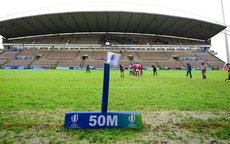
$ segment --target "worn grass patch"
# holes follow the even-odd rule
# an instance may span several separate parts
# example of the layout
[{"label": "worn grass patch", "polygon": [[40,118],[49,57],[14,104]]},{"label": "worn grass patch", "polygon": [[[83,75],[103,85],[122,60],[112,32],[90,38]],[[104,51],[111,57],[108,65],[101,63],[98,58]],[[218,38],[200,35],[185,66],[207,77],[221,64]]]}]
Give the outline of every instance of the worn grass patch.
[{"label": "worn grass patch", "polygon": [[[128,76],[127,70],[125,73],[125,78],[120,78],[119,71],[110,71],[109,110],[126,111],[140,111],[143,116],[143,123],[147,125],[156,126],[161,126],[200,125],[198,124],[209,125],[216,124],[229,125],[230,117],[229,113],[230,109],[230,88],[230,81],[224,81],[227,75],[227,71],[207,71],[207,80],[203,80],[200,71],[192,71],[193,79],[185,78],[186,71],[159,71],[159,76],[152,76],[152,71],[144,71],[144,76],[140,77]],[[0,125],[7,125],[27,124],[34,125],[63,125],[65,112],[70,111],[91,111],[100,110],[102,93],[103,71],[92,71],[89,75],[82,70],[4,70],[0,69]],[[77,129],[51,128],[32,128],[14,127],[10,128],[2,127],[0,130],[0,143],[100,143],[111,143],[115,142],[126,143],[159,143],[163,142],[174,143],[209,143],[216,140],[221,143],[229,143],[230,131],[229,127],[212,128],[206,129],[201,127],[195,128],[173,129],[142,128],[142,130],[126,129]]]}]

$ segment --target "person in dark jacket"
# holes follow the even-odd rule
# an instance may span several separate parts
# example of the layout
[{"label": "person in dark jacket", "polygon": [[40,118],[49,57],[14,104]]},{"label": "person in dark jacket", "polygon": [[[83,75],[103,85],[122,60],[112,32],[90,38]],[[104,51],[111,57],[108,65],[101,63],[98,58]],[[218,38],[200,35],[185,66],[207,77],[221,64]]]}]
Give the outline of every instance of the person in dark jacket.
[{"label": "person in dark jacket", "polygon": [[88,63],[86,70],[86,74],[88,71],[90,74],[90,68]]},{"label": "person in dark jacket", "polygon": [[228,78],[225,79],[225,81],[228,80],[230,80],[230,64],[228,62],[227,66],[228,70]]},{"label": "person in dark jacket", "polygon": [[228,71],[228,78],[225,79],[225,81],[228,80],[230,80],[230,68]]},{"label": "person in dark jacket", "polygon": [[153,65],[152,64],[153,70],[153,74],[154,76],[157,75],[157,68]]},{"label": "person in dark jacket", "polygon": [[192,78],[191,69],[192,71],[191,64],[187,63],[187,73],[186,78],[188,75],[189,74],[190,74],[190,78]]}]

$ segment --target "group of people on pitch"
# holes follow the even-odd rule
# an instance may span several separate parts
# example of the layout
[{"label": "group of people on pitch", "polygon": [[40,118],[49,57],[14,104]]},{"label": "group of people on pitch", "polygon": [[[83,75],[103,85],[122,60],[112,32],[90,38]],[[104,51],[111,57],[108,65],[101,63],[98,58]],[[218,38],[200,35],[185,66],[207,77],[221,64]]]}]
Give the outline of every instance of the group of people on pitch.
[{"label": "group of people on pitch", "polygon": [[[203,79],[206,79],[206,73],[207,67],[203,62],[201,65],[201,70]],[[187,71],[186,78],[189,74],[190,76],[191,79],[192,77],[192,76],[191,72],[192,68],[191,64],[187,63]],[[230,80],[230,64],[227,64],[228,68],[228,78],[224,81],[229,80]]]},{"label": "group of people on pitch", "polygon": [[[201,70],[203,79],[206,79],[206,73],[207,67],[203,62],[201,65]],[[192,77],[192,73],[191,72],[192,68],[191,64],[187,63],[187,71],[186,78],[189,74],[190,76],[191,79]]]},{"label": "group of people on pitch", "polygon": [[143,71],[144,69],[143,65],[138,64],[140,63],[136,63],[134,64],[130,64],[129,67],[129,75],[132,75],[140,77],[139,76],[139,75],[142,76],[143,75]]},{"label": "group of people on pitch", "polygon": [[[129,75],[132,75],[140,77],[139,76],[139,75],[142,76],[143,74],[143,69],[144,69],[143,65],[141,65],[138,63],[134,64],[130,64],[129,67]],[[207,67],[203,62],[201,65],[201,70],[203,79],[206,79],[206,73]],[[192,68],[191,64],[187,63],[187,71],[186,78],[189,74],[190,76],[190,78],[192,78],[192,74],[191,72]],[[121,77],[124,77],[124,67],[125,66],[121,65],[120,66]],[[229,80],[230,80],[230,64],[227,64],[228,68],[228,78],[224,81]],[[153,70],[153,74],[154,76],[157,75],[157,68],[153,65],[152,64]],[[89,72],[90,74],[90,69],[89,65],[88,66],[87,64],[86,73]]]},{"label": "group of people on pitch", "polygon": [[[129,65],[129,75],[131,75],[138,76],[138,77],[143,75],[144,66],[138,63],[133,64],[135,63]],[[124,77],[124,66],[122,65],[120,65],[121,77]],[[153,74],[154,76],[157,75],[157,68],[153,65],[152,64],[153,70]]]}]

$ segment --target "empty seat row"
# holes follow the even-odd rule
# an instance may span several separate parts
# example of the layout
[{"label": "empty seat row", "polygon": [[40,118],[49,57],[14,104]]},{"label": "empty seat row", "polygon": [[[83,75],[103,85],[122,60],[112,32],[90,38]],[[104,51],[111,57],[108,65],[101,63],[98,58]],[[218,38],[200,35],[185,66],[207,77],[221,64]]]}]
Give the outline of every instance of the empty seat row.
[{"label": "empty seat row", "polygon": [[[81,66],[81,60],[82,56],[88,56],[84,64],[85,66],[88,64],[91,66],[98,66],[103,67],[105,60],[97,60],[100,58],[106,58],[106,53],[107,55],[108,50],[96,50],[92,51],[88,50],[41,50],[35,49],[37,50],[29,49],[31,50],[15,51],[5,51],[0,54],[0,63],[2,66],[3,62],[5,66],[29,66],[27,65],[36,66],[45,66],[49,67],[56,66]],[[220,60],[212,54],[208,53],[194,53],[191,51],[129,51],[131,50],[123,51],[118,51],[113,50],[114,53],[121,54],[121,59],[120,64],[127,66],[132,62],[139,62],[145,66],[150,67],[153,65],[176,67],[184,67],[188,62],[194,67],[200,67],[202,62],[206,62],[210,66],[217,66],[222,67],[224,64],[224,62]],[[172,57],[175,55],[182,58],[196,57],[200,57],[203,59],[198,61],[192,60],[187,61],[182,59],[181,62],[173,60]],[[10,59],[15,56],[21,57],[28,56],[32,56],[33,58],[28,60],[20,60]],[[134,59],[130,61],[129,56],[132,56]],[[34,57],[38,55],[42,55],[42,57]]]},{"label": "empty seat row", "polygon": [[78,51],[60,51],[56,50],[58,51],[52,51],[47,57],[47,59],[75,59],[76,55],[77,55]]},{"label": "empty seat row", "polygon": [[32,61],[32,59],[25,59],[17,60],[11,59],[10,61],[5,64],[5,66],[28,66]]}]

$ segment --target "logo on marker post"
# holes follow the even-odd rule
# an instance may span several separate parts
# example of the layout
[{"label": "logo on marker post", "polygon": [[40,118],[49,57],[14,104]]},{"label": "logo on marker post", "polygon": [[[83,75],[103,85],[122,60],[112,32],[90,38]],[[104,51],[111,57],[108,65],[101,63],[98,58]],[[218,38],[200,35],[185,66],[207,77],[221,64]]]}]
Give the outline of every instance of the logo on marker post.
[{"label": "logo on marker post", "polygon": [[136,119],[134,114],[133,114],[129,116],[128,119],[130,123],[128,126],[129,127],[134,128],[138,127],[135,125],[135,121]]},{"label": "logo on marker post", "polygon": [[75,115],[71,116],[71,121],[75,123],[78,121],[78,114],[73,114]]},{"label": "logo on marker post", "polygon": [[128,118],[131,123],[135,122],[135,115],[130,115]]},{"label": "logo on marker post", "polygon": [[68,127],[73,128],[81,128],[77,123],[79,117],[78,114],[75,114],[71,116],[71,118],[72,124]]}]

